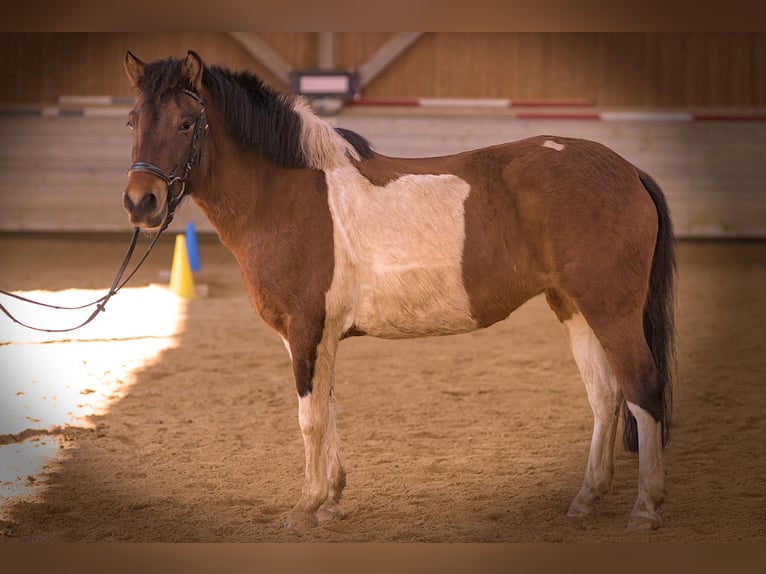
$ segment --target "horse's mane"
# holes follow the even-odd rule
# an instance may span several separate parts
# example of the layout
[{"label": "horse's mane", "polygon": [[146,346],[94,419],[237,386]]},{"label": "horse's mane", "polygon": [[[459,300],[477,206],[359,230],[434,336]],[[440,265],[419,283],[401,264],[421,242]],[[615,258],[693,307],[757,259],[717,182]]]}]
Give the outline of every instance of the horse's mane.
[{"label": "horse's mane", "polygon": [[[330,169],[341,164],[349,157],[357,160],[373,156],[370,145],[363,137],[349,130],[335,129],[312,112],[308,104],[301,98],[284,95],[263,83],[261,79],[249,72],[234,72],[215,66],[205,66],[203,73],[203,84],[210,93],[210,97],[220,109],[231,134],[243,148],[256,150],[278,165],[291,168]],[[138,87],[145,96],[161,98],[185,88],[181,73],[181,60],[167,59],[146,64]]]}]

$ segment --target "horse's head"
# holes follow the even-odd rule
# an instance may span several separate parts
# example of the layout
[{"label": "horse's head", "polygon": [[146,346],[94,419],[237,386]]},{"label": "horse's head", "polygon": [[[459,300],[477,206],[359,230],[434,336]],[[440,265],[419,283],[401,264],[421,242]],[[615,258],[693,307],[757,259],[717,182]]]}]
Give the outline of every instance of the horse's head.
[{"label": "horse's head", "polygon": [[139,91],[136,104],[129,114],[128,125],[133,133],[132,164],[123,197],[124,206],[128,213],[131,224],[140,227],[154,228],[161,225],[186,191],[187,179],[192,169],[199,161],[207,129],[204,103],[200,95],[203,67],[200,57],[191,50],[183,61],[167,61],[145,64],[128,51],[125,57],[125,68],[132,85]]}]

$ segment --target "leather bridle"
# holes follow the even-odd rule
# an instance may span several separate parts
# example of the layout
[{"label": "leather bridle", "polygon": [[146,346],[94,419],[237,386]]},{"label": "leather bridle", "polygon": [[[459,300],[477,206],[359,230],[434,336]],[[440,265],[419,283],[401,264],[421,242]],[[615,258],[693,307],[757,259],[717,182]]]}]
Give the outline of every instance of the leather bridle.
[{"label": "leather bridle", "polygon": [[[177,175],[181,164],[179,162],[170,173],[149,162],[137,162],[131,165],[127,172],[129,176],[132,172],[145,172],[160,178],[167,184],[167,201],[168,211],[160,232],[167,228],[171,221],[175,210],[187,192],[187,181],[193,167],[198,158],[201,164],[204,145],[209,131],[204,100],[199,94],[187,89],[181,91],[201,104],[201,109],[196,121],[194,131],[191,139],[189,156],[181,175]],[[174,193],[175,184],[181,185],[180,192]]]}]

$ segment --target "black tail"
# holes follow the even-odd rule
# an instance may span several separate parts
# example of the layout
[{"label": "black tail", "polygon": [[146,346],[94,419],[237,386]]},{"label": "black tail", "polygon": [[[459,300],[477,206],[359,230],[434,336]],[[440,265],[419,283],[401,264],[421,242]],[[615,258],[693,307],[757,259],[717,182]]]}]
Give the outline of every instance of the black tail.
[{"label": "black tail", "polygon": [[[670,423],[672,411],[672,391],[676,360],[675,343],[676,334],[674,322],[676,265],[673,229],[668,207],[664,195],[656,182],[648,175],[639,171],[640,180],[655,204],[658,215],[658,230],[650,277],[649,292],[645,306],[643,322],[644,334],[658,372],[660,385],[663,389],[662,418],[662,446],[666,446],[669,439]],[[623,441],[626,449],[633,452],[638,452],[638,437],[636,420],[627,408],[627,404],[623,404]]]}]

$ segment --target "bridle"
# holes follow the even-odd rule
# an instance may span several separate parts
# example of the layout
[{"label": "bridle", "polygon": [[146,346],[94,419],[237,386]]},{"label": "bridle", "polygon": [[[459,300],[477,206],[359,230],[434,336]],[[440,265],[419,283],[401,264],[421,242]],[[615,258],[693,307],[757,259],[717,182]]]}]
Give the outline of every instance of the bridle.
[{"label": "bridle", "polygon": [[[167,187],[167,215],[159,233],[165,230],[171,221],[175,210],[187,192],[187,181],[195,162],[198,157],[201,164],[204,145],[209,131],[204,100],[199,94],[187,89],[181,91],[188,95],[201,105],[201,109],[196,121],[194,131],[191,139],[189,156],[181,175],[177,175],[181,163],[177,164],[170,173],[151,163],[145,162],[135,162],[128,170],[128,176],[133,172],[142,172],[149,173],[163,180]],[[173,190],[179,182],[181,186],[180,192],[174,194]]]},{"label": "bridle", "polygon": [[[128,173],[137,172],[146,172],[161,178],[167,184],[167,211],[165,219],[149,245],[146,251],[135,267],[126,278],[122,279],[132,256],[140,230],[140,227],[134,227],[130,245],[116,276],[107,294],[93,302],[77,306],[65,306],[53,305],[26,298],[8,291],[0,290],[1,294],[32,304],[60,310],[79,310],[94,306],[97,307],[86,320],[74,327],[63,329],[45,329],[29,325],[19,320],[10,313],[4,305],[0,304],[0,310],[14,322],[22,326],[33,330],[52,333],[69,332],[83,327],[92,321],[100,312],[105,311],[105,306],[109,299],[114,295],[134,276],[156,244],[162,233],[172,221],[175,210],[187,193],[187,180],[196,161],[201,163],[204,146],[209,130],[203,97],[188,89],[181,90],[201,104],[201,110],[197,118],[190,145],[189,157],[181,175],[177,175],[180,163],[169,173],[155,165],[147,162],[136,162],[129,168]],[[174,188],[179,182],[181,186],[180,192],[173,194]]]}]

